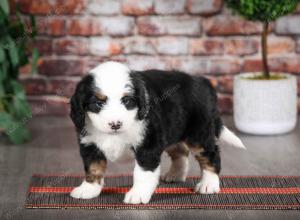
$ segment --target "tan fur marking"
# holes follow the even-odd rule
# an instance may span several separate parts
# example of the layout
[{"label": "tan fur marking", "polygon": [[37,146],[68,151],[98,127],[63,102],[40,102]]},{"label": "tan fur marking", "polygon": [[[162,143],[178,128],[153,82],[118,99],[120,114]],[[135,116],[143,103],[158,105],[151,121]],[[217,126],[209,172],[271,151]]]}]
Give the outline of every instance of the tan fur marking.
[{"label": "tan fur marking", "polygon": [[89,182],[96,182],[100,183],[100,181],[103,177],[105,172],[107,163],[106,162],[105,160],[101,160],[101,161],[91,163],[88,172],[86,174],[86,181]]},{"label": "tan fur marking", "polygon": [[197,146],[195,146],[187,144],[195,156],[195,158],[198,162],[202,170],[208,170],[216,173],[215,167],[211,164],[208,158],[203,156],[203,152],[205,151],[203,147],[199,145]]},{"label": "tan fur marking", "polygon": [[172,161],[178,159],[180,157],[184,156],[188,157],[189,153],[189,149],[188,148],[185,144],[179,143],[174,145],[173,145],[166,149],[166,151],[171,158]]},{"label": "tan fur marking", "polygon": [[98,92],[95,94],[98,99],[102,101],[106,101],[107,97],[108,96],[106,96],[100,92]]}]

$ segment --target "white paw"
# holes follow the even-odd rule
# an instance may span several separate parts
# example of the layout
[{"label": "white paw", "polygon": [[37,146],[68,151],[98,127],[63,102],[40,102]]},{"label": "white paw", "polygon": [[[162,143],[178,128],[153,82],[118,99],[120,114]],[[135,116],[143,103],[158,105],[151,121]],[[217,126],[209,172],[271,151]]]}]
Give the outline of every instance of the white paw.
[{"label": "white paw", "polygon": [[101,192],[103,185],[102,183],[101,185],[98,183],[89,183],[85,181],[83,181],[81,185],[73,189],[70,194],[71,196],[71,197],[79,199],[79,198],[84,199],[90,199],[99,196],[99,195]]},{"label": "white paw", "polygon": [[169,182],[183,182],[186,180],[188,172],[188,158],[186,157],[181,157],[174,161],[173,161],[169,171],[163,176],[161,178],[162,181]]},{"label": "white paw", "polygon": [[197,192],[204,194],[209,194],[218,193],[220,190],[220,185],[219,176],[211,171],[205,170],[204,169],[203,174],[201,181],[196,185],[195,190]]},{"label": "white paw", "polygon": [[145,204],[149,203],[150,199],[151,199],[152,193],[146,192],[140,189],[133,187],[126,193],[124,200],[124,203],[131,204],[138,204],[142,203]]}]

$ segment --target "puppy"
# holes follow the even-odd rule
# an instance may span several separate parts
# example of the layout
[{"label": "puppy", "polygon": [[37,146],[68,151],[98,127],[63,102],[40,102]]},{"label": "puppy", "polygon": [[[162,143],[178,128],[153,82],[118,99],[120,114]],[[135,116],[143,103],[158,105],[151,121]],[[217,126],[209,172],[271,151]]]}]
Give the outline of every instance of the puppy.
[{"label": "puppy", "polygon": [[207,79],[202,77],[195,77],[176,71],[167,72],[158,70],[139,71],[131,71],[126,65],[115,62],[106,62],[91,70],[78,84],[75,93],[71,99],[71,111],[70,116],[76,127],[80,148],[80,153],[84,163],[85,178],[80,186],[76,187],[71,193],[71,197],[86,199],[97,197],[100,193],[104,184],[104,177],[107,161],[118,162],[134,160],[135,164],[133,175],[133,186],[125,196],[124,202],[134,204],[141,203],[145,204],[149,202],[159,182],[160,176],[160,169],[161,155],[165,150],[173,161],[169,171],[162,178],[166,182],[185,181],[188,171],[188,155],[191,150],[202,169],[201,181],[195,187],[196,192],[207,194],[219,192],[220,156],[218,144],[231,145],[242,148],[244,147],[240,139],[224,126],[220,117],[217,107],[217,98],[215,90]]}]

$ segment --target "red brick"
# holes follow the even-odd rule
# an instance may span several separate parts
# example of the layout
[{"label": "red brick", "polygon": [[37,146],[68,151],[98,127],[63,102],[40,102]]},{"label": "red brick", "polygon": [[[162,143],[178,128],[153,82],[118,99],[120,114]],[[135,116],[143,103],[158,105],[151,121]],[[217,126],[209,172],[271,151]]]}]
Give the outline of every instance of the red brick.
[{"label": "red brick", "polygon": [[122,9],[123,13],[127,15],[135,15],[139,16],[142,15],[146,15],[153,14],[154,10],[153,0],[123,0]]},{"label": "red brick", "polygon": [[71,19],[71,20],[68,26],[68,33],[71,35],[87,36],[94,35],[99,35],[102,33],[101,30],[101,26],[99,20],[97,20],[93,18],[77,18],[75,19]]},{"label": "red brick", "polygon": [[261,32],[262,28],[260,23],[256,23],[244,20],[239,17],[237,17],[220,15],[214,17],[206,18],[203,23],[205,31],[208,35],[242,35],[257,34]]},{"label": "red brick", "polygon": [[227,93],[232,94],[233,92],[233,78],[232,76],[224,75],[226,76],[221,76],[217,78],[218,84],[218,91],[222,93]]},{"label": "red brick", "polygon": [[212,74],[232,74],[239,73],[241,69],[241,66],[239,61],[234,59],[211,59],[208,68],[207,73]]},{"label": "red brick", "polygon": [[233,110],[233,101],[232,96],[228,95],[220,94],[218,94],[218,108],[220,112],[220,113],[225,114],[232,114]]},{"label": "red brick", "polygon": [[138,37],[134,36],[136,37],[129,38],[125,40],[124,39],[123,45],[124,49],[124,53],[129,54],[146,54],[153,55],[156,53],[155,49],[155,45],[154,40],[148,38]]},{"label": "red brick", "polygon": [[114,36],[123,36],[132,35],[134,30],[134,18],[130,17],[107,17],[99,19],[103,33],[104,34]]},{"label": "red brick", "polygon": [[252,58],[250,59],[246,59],[244,60],[243,69],[242,71],[245,72],[256,72],[261,71],[263,67],[262,68],[262,63],[261,59],[257,58],[252,59]]},{"label": "red brick", "polygon": [[225,44],[225,52],[226,54],[241,55],[249,55],[257,53],[259,48],[259,44],[257,40],[249,39],[228,39],[230,40],[226,40],[224,44]]},{"label": "red brick", "polygon": [[71,38],[66,39],[62,38],[64,39],[58,39],[54,41],[54,52],[59,55],[64,55],[68,54],[73,55],[84,55],[88,54],[89,49],[88,45],[88,40],[79,38],[80,39],[69,39]]},{"label": "red brick", "polygon": [[268,40],[268,54],[277,54],[290,53],[295,51],[295,43],[293,39],[286,37],[269,37]]},{"label": "red brick", "polygon": [[47,83],[45,78],[41,77],[27,77],[25,78],[21,78],[20,80],[22,84],[23,85],[27,95],[38,95],[47,93]]},{"label": "red brick", "polygon": [[34,42],[34,47],[36,47],[38,49],[39,53],[40,56],[44,55],[48,55],[52,54],[53,49],[52,46],[52,39],[44,38],[37,38]]},{"label": "red brick", "polygon": [[48,34],[51,35],[56,36],[60,36],[65,35],[66,31],[66,24],[65,19],[59,18],[49,18],[47,24]]},{"label": "red brick", "polygon": [[185,0],[155,0],[154,5],[155,12],[158,14],[164,14],[162,15],[169,14],[183,14],[185,10]]},{"label": "red brick", "polygon": [[[275,72],[279,72],[294,73],[299,74],[300,72],[300,57],[296,56],[298,57],[273,57],[268,59],[268,62],[270,70]],[[244,65],[243,70],[246,72],[258,72],[262,71],[262,61],[258,58],[254,59],[247,59],[244,61]]]},{"label": "red brick", "polygon": [[136,70],[159,69],[164,70],[170,69],[170,64],[168,60],[157,56],[127,56],[126,59],[127,59],[127,63],[131,69]]},{"label": "red brick", "polygon": [[48,96],[42,95],[44,96],[28,96],[28,100],[31,106],[33,116],[34,115],[68,115],[70,110],[69,109],[69,98],[62,97],[56,96]]},{"label": "red brick", "polygon": [[90,40],[90,50],[91,54],[95,55],[106,56],[117,55],[121,53],[123,48],[122,47],[121,43],[117,41],[107,37],[92,37]]},{"label": "red brick", "polygon": [[59,96],[71,97],[74,93],[76,86],[80,79],[81,78],[66,78],[59,77],[55,78],[50,78],[47,84],[47,93],[52,94]]},{"label": "red brick", "polygon": [[79,14],[83,13],[85,9],[87,4],[87,0],[56,0],[56,7],[55,5],[56,10],[56,14]]},{"label": "red brick", "polygon": [[44,58],[38,67],[38,73],[42,74],[43,75],[53,76],[66,75],[64,76],[71,75],[81,75],[85,73],[86,69],[86,60],[82,59],[63,59],[59,58],[53,59],[48,59]]},{"label": "red brick", "polygon": [[201,31],[200,19],[196,17],[157,17],[151,16],[153,17],[142,17],[138,18],[137,23],[139,33],[143,35],[162,35],[166,34],[175,35],[182,35],[191,36],[198,35],[202,32]]},{"label": "red brick", "polygon": [[300,53],[300,39],[298,39],[296,45],[296,52],[299,53]]},{"label": "red brick", "polygon": [[121,1],[119,0],[91,0],[88,5],[88,8],[89,12],[95,15],[113,15],[120,14],[121,10]]},{"label": "red brick", "polygon": [[30,14],[43,14],[41,15],[51,14],[54,12],[55,8],[55,1],[49,0],[18,0],[18,3],[22,12]]},{"label": "red brick", "polygon": [[280,18],[276,21],[276,24],[275,29],[276,33],[281,34],[300,34],[300,26],[299,24],[300,20],[300,16],[298,15],[291,15],[293,16],[288,16]]},{"label": "red brick", "polygon": [[188,52],[188,40],[187,38],[179,37],[161,37],[156,40],[156,50],[159,54],[170,55],[174,55],[187,54]]},{"label": "red brick", "polygon": [[186,73],[194,75],[200,75],[207,74],[208,70],[209,60],[206,59],[201,57],[196,57],[190,58],[184,57],[182,58],[177,58],[173,60],[172,65],[172,69],[175,69],[186,72]]},{"label": "red brick", "polygon": [[188,12],[192,14],[209,15],[217,13],[221,10],[222,6],[222,0],[187,0],[187,8]]},{"label": "red brick", "polygon": [[189,50],[191,54],[196,55],[208,55],[219,54],[223,54],[224,50],[224,47],[223,40],[201,39],[201,38],[199,39],[191,39],[189,43]]},{"label": "red brick", "polygon": [[47,17],[36,17],[36,24],[39,36],[40,35],[48,34],[48,30],[47,25],[48,27],[48,21]]},{"label": "red brick", "polygon": [[199,57],[193,57],[191,58],[176,58],[174,61],[173,59],[172,68],[180,70],[188,73],[193,75],[214,74],[232,74],[239,73],[241,68],[240,63],[238,60],[232,59],[222,59]]}]

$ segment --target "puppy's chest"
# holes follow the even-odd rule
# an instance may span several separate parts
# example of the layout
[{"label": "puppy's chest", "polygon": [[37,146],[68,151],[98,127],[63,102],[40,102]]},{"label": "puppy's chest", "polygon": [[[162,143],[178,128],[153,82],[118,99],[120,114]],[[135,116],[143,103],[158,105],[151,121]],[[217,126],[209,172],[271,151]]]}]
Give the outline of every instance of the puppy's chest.
[{"label": "puppy's chest", "polygon": [[134,156],[134,153],[130,144],[125,142],[123,137],[116,136],[100,136],[102,137],[95,135],[88,135],[88,136],[83,137],[81,142],[86,143],[95,143],[97,146],[104,154],[109,161],[116,162],[127,162],[133,160]]}]

